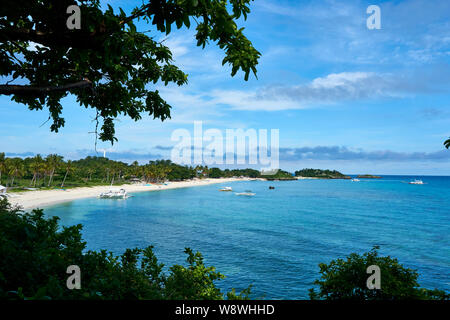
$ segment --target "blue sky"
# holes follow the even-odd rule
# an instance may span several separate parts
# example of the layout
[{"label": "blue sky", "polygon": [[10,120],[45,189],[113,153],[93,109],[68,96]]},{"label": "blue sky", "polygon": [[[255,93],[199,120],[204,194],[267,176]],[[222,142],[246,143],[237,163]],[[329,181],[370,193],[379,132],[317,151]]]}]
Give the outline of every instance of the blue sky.
[{"label": "blue sky", "polygon": [[[205,128],[280,129],[280,167],[292,170],[308,167],[337,169],[349,173],[450,175],[450,151],[444,149],[443,142],[450,134],[450,1],[427,0],[394,1],[292,1],[256,0],[251,6],[252,12],[243,24],[247,36],[262,54],[257,77],[245,82],[241,73],[231,78],[229,67],[220,65],[224,54],[213,44],[203,50],[195,46],[194,30],[177,30],[164,41],[173,51],[176,64],[189,75],[189,84],[182,87],[157,85],[163,97],[172,105],[172,119],[162,122],[148,118],[136,123],[122,117],[116,125],[119,142],[112,146],[103,143],[99,148],[107,148],[109,157],[127,161],[138,159],[141,163],[153,158],[169,158],[168,147],[174,144],[170,139],[172,131],[181,127],[193,131],[193,121],[202,120]],[[49,116],[45,111],[28,111],[25,106],[11,102],[7,96],[0,96],[0,149],[10,156],[57,153],[73,159],[92,154],[94,149],[93,122],[94,113],[77,105],[72,96],[63,101],[66,126],[57,134],[49,132],[49,123],[42,125]],[[381,30],[368,30],[366,26],[366,7],[376,3],[381,9]],[[115,8],[121,7],[128,12],[141,1],[103,1]],[[140,23],[140,30],[149,30],[150,26]]]}]

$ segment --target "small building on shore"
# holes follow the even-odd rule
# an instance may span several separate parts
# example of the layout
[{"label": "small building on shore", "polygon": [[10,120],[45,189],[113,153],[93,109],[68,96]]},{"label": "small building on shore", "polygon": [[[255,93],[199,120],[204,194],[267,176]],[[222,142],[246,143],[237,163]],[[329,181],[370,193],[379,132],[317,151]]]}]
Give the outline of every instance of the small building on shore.
[{"label": "small building on shore", "polygon": [[134,177],[135,178],[131,178],[130,181],[132,183],[142,183],[142,180],[138,178]]}]

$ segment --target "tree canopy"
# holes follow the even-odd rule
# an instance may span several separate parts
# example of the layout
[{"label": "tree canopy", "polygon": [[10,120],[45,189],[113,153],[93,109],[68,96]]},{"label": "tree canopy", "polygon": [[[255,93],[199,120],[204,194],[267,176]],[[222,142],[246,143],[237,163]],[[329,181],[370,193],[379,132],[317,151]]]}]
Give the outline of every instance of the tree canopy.
[{"label": "tree canopy", "polygon": [[[240,18],[246,20],[251,0],[181,0],[171,0],[145,1],[128,15],[120,8],[115,10],[110,6],[103,12],[99,0],[33,0],[3,0],[0,16],[0,76],[6,81],[0,85],[0,94],[10,95],[13,101],[25,104],[32,110],[48,108],[52,131],[57,132],[65,123],[62,113],[61,99],[72,93],[80,105],[96,110],[96,132],[101,141],[116,141],[114,125],[114,119],[120,115],[125,116],[137,121],[145,114],[164,120],[170,116],[170,106],[154,87],[157,83],[184,85],[187,81],[187,75],[174,64],[170,49],[159,39],[176,28],[191,28],[191,24],[195,24],[197,45],[203,48],[211,41],[226,53],[221,64],[230,64],[232,77],[241,69],[247,81],[250,73],[256,74],[256,67],[260,54],[246,37],[236,23]],[[81,28],[70,30],[65,23],[70,16],[66,11],[69,5],[78,5],[81,13]],[[135,22],[141,18],[153,27],[150,34],[145,31],[138,31]]]},{"label": "tree canopy", "polygon": [[302,177],[313,177],[327,179],[350,179],[350,177],[345,175],[338,171],[334,170],[326,170],[318,169],[306,168],[304,169],[295,171],[295,176]]},{"label": "tree canopy", "polygon": [[[435,300],[450,300],[450,295],[444,291],[421,288],[417,280],[419,275],[416,271],[405,267],[395,258],[388,256],[384,257],[379,255],[378,251],[379,247],[374,247],[372,250],[361,255],[356,253],[352,253],[345,259],[339,259],[333,260],[328,264],[323,263],[319,264],[321,277],[313,283],[318,286],[318,291],[314,288],[310,290],[310,299],[337,300],[400,300],[404,299]],[[369,276],[366,271],[368,267],[374,265],[380,267],[381,289],[369,289],[367,286],[367,279]]]},{"label": "tree canopy", "polygon": [[161,183],[165,181],[180,181],[195,178],[245,177],[256,178],[261,176],[260,171],[253,169],[231,169],[222,170],[205,166],[183,166],[168,160],[153,160],[141,165],[136,161],[130,164],[101,157],[86,156],[86,158],[73,161],[69,160],[65,161],[62,156],[55,154],[50,154],[44,157],[38,154],[32,157],[22,158],[11,158],[5,157],[5,153],[0,152],[0,185],[5,185],[14,191],[38,188],[65,188],[111,184],[120,184],[132,182]]}]

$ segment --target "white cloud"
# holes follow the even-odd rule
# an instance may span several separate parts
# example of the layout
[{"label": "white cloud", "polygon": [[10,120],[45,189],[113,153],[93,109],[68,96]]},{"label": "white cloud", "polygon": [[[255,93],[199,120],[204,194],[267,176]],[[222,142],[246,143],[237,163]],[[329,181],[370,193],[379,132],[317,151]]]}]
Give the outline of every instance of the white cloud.
[{"label": "white cloud", "polygon": [[215,89],[208,91],[198,91],[177,89],[162,89],[163,95],[176,110],[176,116],[173,120],[187,123],[197,119],[199,114],[207,118],[211,116],[219,117],[224,114],[219,107],[226,107],[237,110],[260,111],[274,111],[300,109],[319,107],[351,101],[363,101],[369,99],[392,98],[401,98],[431,91],[430,84],[433,79],[440,79],[442,83],[448,83],[449,79],[441,77],[441,74],[428,73],[424,74],[417,73],[404,75],[386,73],[364,72],[343,72],[329,74],[323,77],[317,77],[306,83],[292,86],[269,86],[245,90],[233,90]]},{"label": "white cloud", "polygon": [[182,36],[178,35],[170,36],[162,43],[170,48],[174,62],[180,69],[188,73],[197,73],[209,75],[216,75],[220,72],[221,75],[226,74],[226,69],[222,67],[221,62],[224,56],[221,56],[220,49],[214,48],[213,43],[206,49],[202,49],[201,47],[197,47],[195,37],[195,33],[191,31],[186,31]]},{"label": "white cloud", "polygon": [[189,48],[188,47],[192,44],[191,37],[169,37],[162,41],[164,45],[170,48],[171,51],[174,59],[176,60],[187,54],[189,52]]},{"label": "white cloud", "polygon": [[258,92],[253,91],[225,90],[213,90],[211,93],[212,98],[210,103],[217,105],[227,105],[234,109],[239,110],[260,111],[258,110],[267,111],[276,111],[294,109],[301,109],[305,107],[299,102],[288,99],[279,99],[274,97],[260,98],[258,96]]},{"label": "white cloud", "polygon": [[415,0],[395,2],[385,2],[380,4],[381,12],[382,30],[367,30],[366,23],[367,16],[366,9],[368,4],[360,1],[352,2],[328,0],[324,1],[309,1],[295,4],[295,6],[284,1],[262,0],[255,4],[255,8],[264,12],[265,16],[280,23],[302,29],[295,35],[301,42],[300,50],[305,59],[310,59],[338,63],[368,64],[385,65],[423,65],[435,62],[442,58],[444,53],[449,51],[448,32],[450,23],[448,21],[450,5],[449,0],[435,0],[431,6],[428,0]]},{"label": "white cloud", "polygon": [[311,83],[310,87],[314,89],[329,89],[343,86],[347,86],[360,81],[365,80],[375,75],[373,73],[361,72],[343,72],[336,74],[337,73],[330,74],[325,77],[321,77],[314,79]]}]

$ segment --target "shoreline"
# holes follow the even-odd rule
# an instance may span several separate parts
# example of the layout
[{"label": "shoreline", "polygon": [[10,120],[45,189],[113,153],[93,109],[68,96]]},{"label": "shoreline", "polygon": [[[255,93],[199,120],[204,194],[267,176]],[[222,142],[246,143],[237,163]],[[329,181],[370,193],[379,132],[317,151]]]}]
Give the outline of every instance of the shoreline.
[{"label": "shoreline", "polygon": [[137,184],[125,184],[118,186],[104,186],[82,187],[64,190],[60,189],[52,190],[42,190],[10,193],[9,202],[14,206],[18,205],[25,210],[29,209],[42,208],[57,204],[68,202],[75,200],[87,198],[96,198],[100,193],[122,188],[126,190],[129,193],[165,190],[190,187],[203,186],[214,184],[226,183],[240,181],[246,181],[251,179],[245,178],[208,178],[206,179],[179,181],[172,181],[166,182],[167,184],[158,185],[154,184],[149,185]]}]

